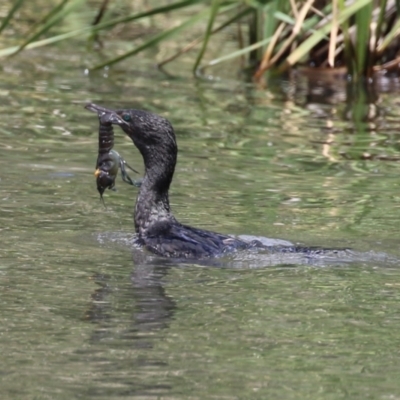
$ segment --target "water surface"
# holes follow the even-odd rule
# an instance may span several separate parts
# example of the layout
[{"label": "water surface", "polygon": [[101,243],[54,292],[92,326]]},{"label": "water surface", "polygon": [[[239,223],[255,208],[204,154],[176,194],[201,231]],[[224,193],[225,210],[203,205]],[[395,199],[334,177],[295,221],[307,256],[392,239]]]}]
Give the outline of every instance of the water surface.
[{"label": "water surface", "polygon": [[[398,93],[381,93],[373,100],[359,93],[348,101],[332,96],[302,81],[283,80],[263,89],[228,76],[220,81],[195,81],[184,64],[175,70],[179,77],[173,79],[153,69],[150,55],[136,58],[109,71],[85,75],[83,70],[98,57],[63,44],[58,47],[28,52],[4,62],[0,76],[0,147],[0,220],[1,264],[0,391],[2,399],[154,399],[158,398],[291,399],[392,399],[400,397],[399,319],[400,281],[399,264],[380,258],[338,265],[281,264],[236,268],[220,268],[178,263],[135,257],[123,241],[133,233],[132,210],[137,190],[117,181],[118,191],[105,193],[106,209],[100,203],[93,176],[97,150],[97,119],[82,108],[89,100],[110,107],[144,108],[165,115],[175,126],[179,149],[179,160],[170,196],[174,212],[181,222],[226,233],[259,235],[326,247],[350,247],[360,252],[385,253],[398,260],[398,229],[400,217],[398,128],[400,124]],[[116,148],[131,165],[143,172],[141,160],[129,139],[116,129]]]}]

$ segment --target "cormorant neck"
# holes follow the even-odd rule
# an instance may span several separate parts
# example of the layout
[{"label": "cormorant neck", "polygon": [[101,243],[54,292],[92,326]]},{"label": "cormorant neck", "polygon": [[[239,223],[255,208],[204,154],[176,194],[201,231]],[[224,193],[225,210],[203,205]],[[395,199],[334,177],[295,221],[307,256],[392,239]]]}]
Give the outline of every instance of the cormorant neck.
[{"label": "cormorant neck", "polygon": [[172,222],[176,221],[171,213],[170,209],[168,192],[173,177],[176,161],[176,153],[167,155],[160,153],[151,157],[147,154],[142,154],[144,159],[145,167],[145,175],[141,185],[138,197],[136,202],[134,218],[136,232],[140,235],[146,235],[156,223],[165,222]]}]

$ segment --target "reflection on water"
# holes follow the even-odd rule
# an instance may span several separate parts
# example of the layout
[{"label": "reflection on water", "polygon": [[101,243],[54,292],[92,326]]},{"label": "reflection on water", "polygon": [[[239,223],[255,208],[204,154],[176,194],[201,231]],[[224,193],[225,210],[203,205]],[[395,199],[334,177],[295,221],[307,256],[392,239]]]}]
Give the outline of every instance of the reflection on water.
[{"label": "reflection on water", "polygon": [[[325,398],[395,398],[400,396],[398,346],[400,285],[398,237],[400,214],[398,147],[399,113],[397,92],[375,94],[359,88],[350,95],[345,82],[339,91],[334,83],[326,89],[311,87],[301,81],[278,81],[263,89],[231,79],[214,82],[193,81],[184,63],[179,66],[180,79],[172,79],[150,68],[150,63],[140,58],[111,70],[106,78],[101,73],[84,76],[83,67],[94,54],[70,55],[78,50],[62,47],[32,52],[7,61],[0,76],[1,113],[0,128],[0,219],[1,264],[0,391],[2,399],[141,398]],[[174,122],[180,153],[171,195],[172,208],[180,222],[225,233],[267,236],[302,245],[352,249],[350,261],[339,265],[313,264],[304,259],[274,262],[257,252],[237,254],[223,265],[180,264],[134,252],[119,239],[129,240],[133,232],[132,211],[137,188],[119,184],[117,192],[106,192],[106,208],[99,202],[93,175],[97,152],[97,126],[81,106],[90,100],[111,107],[137,107],[159,112]],[[142,162],[129,140],[117,131],[116,147],[135,168]]]},{"label": "reflection on water", "polygon": [[[172,316],[175,305],[174,301],[165,294],[165,290],[162,285],[162,279],[168,271],[168,267],[142,263],[137,265],[131,275],[132,286],[130,296],[135,306],[135,311],[132,317],[132,332],[143,331],[150,331],[164,328],[168,326],[168,322]],[[108,283],[109,277],[97,274],[91,278],[100,286],[91,296],[93,301],[90,308],[84,318],[100,325],[100,331],[101,333],[105,326],[112,324],[112,318],[109,313],[110,305],[107,299],[112,291],[112,286]],[[99,340],[98,336],[96,331],[94,334],[94,340]]]},{"label": "reflection on water", "polygon": [[[325,69],[321,72],[310,69],[306,69],[300,72],[293,72],[286,90],[287,98],[302,107],[310,111],[315,118],[323,119],[325,123],[323,130],[324,138],[317,139],[315,143],[322,144],[322,154],[332,162],[336,162],[342,158],[349,160],[371,160],[398,161],[400,158],[397,145],[391,136],[387,137],[382,136],[382,132],[387,129],[388,108],[386,92],[396,92],[399,88],[397,78],[391,78],[392,86],[388,86],[389,79],[381,76],[372,81],[351,82],[341,70],[336,73]],[[343,120],[347,122],[346,126],[343,125]],[[392,146],[388,146],[388,140],[390,141]]]}]

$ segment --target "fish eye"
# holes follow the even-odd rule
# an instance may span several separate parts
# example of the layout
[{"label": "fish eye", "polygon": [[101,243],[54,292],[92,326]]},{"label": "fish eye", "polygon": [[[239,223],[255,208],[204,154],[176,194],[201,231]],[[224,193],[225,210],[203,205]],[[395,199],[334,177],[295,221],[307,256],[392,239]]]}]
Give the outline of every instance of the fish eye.
[{"label": "fish eye", "polygon": [[130,114],[124,114],[122,117],[124,121],[128,122],[131,121],[131,117]]}]

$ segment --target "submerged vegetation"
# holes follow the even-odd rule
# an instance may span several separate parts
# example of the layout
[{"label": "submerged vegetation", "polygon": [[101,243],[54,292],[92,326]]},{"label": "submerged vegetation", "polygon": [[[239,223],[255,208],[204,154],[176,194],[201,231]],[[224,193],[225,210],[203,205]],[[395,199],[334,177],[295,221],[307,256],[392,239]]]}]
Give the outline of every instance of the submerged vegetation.
[{"label": "submerged vegetation", "polygon": [[[163,42],[178,36],[181,43],[183,33],[189,37],[193,27],[200,25],[202,35],[189,41],[177,52],[169,56],[159,63],[160,67],[193,49],[197,50],[197,56],[193,57],[193,71],[197,73],[205,68],[247,55],[246,66],[253,68],[255,80],[262,78],[265,72],[273,68],[282,71],[300,65],[315,68],[340,68],[354,78],[371,76],[380,71],[397,72],[400,61],[400,8],[398,0],[213,0],[184,0],[169,2],[156,2],[154,8],[144,1],[139,11],[121,7],[120,2],[101,0],[95,5],[84,0],[62,0],[50,8],[47,14],[38,18],[25,35],[26,39],[14,46],[0,49],[0,57],[15,55],[26,49],[48,45],[61,40],[70,40],[74,37],[86,35],[93,41],[107,40],[107,31],[118,26],[125,28],[127,23],[134,24],[158,15],[167,15],[175,21],[171,26],[132,38],[132,48],[97,65],[93,65],[91,69],[99,69],[116,63],[154,46],[162,46]],[[205,61],[205,55],[215,36],[225,28],[235,24],[238,50],[224,54],[216,59]],[[91,8],[91,19],[83,27],[52,35],[51,31],[63,20],[74,17],[74,13],[85,5]],[[27,0],[14,0],[0,22],[0,34],[16,21]]]}]

